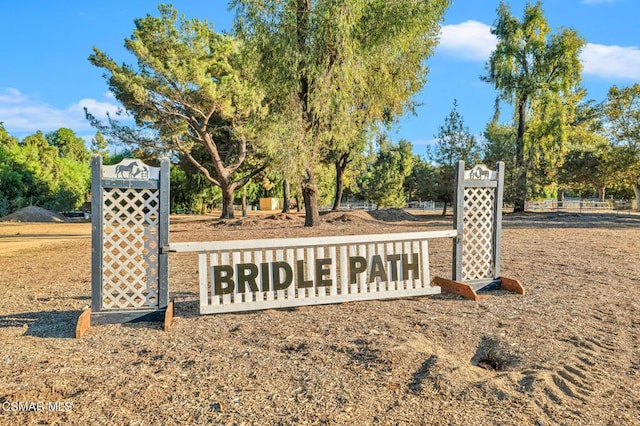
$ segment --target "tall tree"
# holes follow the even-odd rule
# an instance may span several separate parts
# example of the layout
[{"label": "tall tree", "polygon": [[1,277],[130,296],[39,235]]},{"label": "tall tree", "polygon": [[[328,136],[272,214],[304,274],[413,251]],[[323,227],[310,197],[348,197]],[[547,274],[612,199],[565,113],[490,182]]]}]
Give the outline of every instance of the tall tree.
[{"label": "tall tree", "polygon": [[[517,179],[514,204],[514,211],[523,211],[527,196],[529,168],[535,156],[527,156],[527,144],[534,148],[538,141],[532,137],[527,138],[527,118],[531,108],[542,108],[546,104],[556,106],[556,111],[559,105],[570,105],[562,95],[577,92],[581,79],[580,75],[582,66],[578,55],[586,42],[574,30],[564,29],[558,34],[550,35],[550,28],[544,15],[541,1],[534,4],[527,3],[522,21],[512,16],[507,5],[502,0],[497,11],[497,18],[491,31],[497,38],[498,42],[487,64],[488,74],[481,79],[492,84],[498,92],[497,109],[501,100],[514,106],[516,129],[515,164],[517,169]],[[547,129],[548,133],[558,129]]]},{"label": "tall tree", "polygon": [[49,144],[57,148],[58,148],[60,157],[69,159],[73,161],[82,162],[89,162],[90,158],[90,154],[85,145],[85,141],[81,137],[77,136],[73,130],[66,128],[61,128],[46,134],[46,138]]},{"label": "tall tree", "polygon": [[472,165],[476,163],[480,154],[480,150],[476,137],[470,133],[469,129],[464,124],[464,119],[458,111],[458,103],[454,98],[453,107],[449,114],[445,119],[443,125],[439,126],[439,131],[436,136],[437,140],[436,146],[431,159],[439,166],[439,200],[444,203],[443,211],[442,215],[446,214],[447,205],[453,201],[453,182],[455,165],[459,160],[463,160],[468,165]]},{"label": "tall tree", "polygon": [[605,113],[609,121],[608,127],[611,139],[619,146],[618,152],[618,162],[621,167],[621,175],[633,188],[636,198],[638,211],[640,211],[640,84],[636,83],[628,87],[612,86],[609,90],[605,107]]},{"label": "tall tree", "polygon": [[319,164],[331,149],[340,155],[351,151],[352,143],[367,127],[388,117],[396,117],[413,107],[412,96],[425,84],[427,71],[424,60],[432,54],[437,42],[440,22],[451,0],[397,0],[392,2],[376,0],[356,0],[348,2],[336,2],[332,0],[235,0],[231,2],[236,12],[236,32],[251,48],[250,54],[258,56],[258,73],[283,118],[294,131],[286,140],[295,147],[296,161],[289,161],[302,175],[303,196],[306,208],[305,226],[319,225],[317,175]]},{"label": "tall tree", "polygon": [[232,218],[234,191],[244,185],[255,175],[265,169],[263,164],[242,173],[241,168],[257,143],[254,125],[264,113],[262,92],[252,83],[254,74],[248,65],[248,58],[241,56],[238,41],[229,35],[217,33],[209,23],[177,16],[177,11],[170,6],[159,5],[160,17],[149,16],[135,20],[135,29],[132,36],[125,40],[125,46],[137,59],[137,68],[126,64],[120,65],[96,47],[89,59],[92,64],[105,70],[110,90],[135,120],[138,129],[128,128],[110,119],[109,126],[101,126],[94,118],[92,122],[101,131],[144,148],[162,152],[177,151],[191,162],[198,171],[211,183],[221,188],[223,196],[222,218]]}]

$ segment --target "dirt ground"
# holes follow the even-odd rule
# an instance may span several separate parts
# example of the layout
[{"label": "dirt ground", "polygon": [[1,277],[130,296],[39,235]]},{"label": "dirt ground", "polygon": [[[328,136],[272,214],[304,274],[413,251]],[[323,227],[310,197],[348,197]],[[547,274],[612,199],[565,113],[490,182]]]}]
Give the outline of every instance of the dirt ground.
[{"label": "dirt ground", "polygon": [[[519,279],[528,291],[524,297],[496,289],[475,302],[448,295],[206,316],[198,316],[197,261],[195,255],[173,254],[170,260],[170,292],[176,303],[176,318],[168,333],[157,323],[95,326],[82,339],[73,339],[77,315],[90,302],[91,228],[89,223],[0,223],[0,424],[118,424],[147,425],[170,424],[487,425],[640,425],[640,216],[608,214],[539,214],[505,215],[502,251],[502,275]],[[172,216],[171,242],[397,232],[451,228],[451,218],[412,212],[414,216],[381,216],[377,219],[365,212],[327,214],[321,227],[307,230],[300,215],[265,215],[227,221],[197,216]],[[431,275],[450,276],[451,241],[437,240],[430,244]],[[19,404],[33,403],[28,413]]]}]

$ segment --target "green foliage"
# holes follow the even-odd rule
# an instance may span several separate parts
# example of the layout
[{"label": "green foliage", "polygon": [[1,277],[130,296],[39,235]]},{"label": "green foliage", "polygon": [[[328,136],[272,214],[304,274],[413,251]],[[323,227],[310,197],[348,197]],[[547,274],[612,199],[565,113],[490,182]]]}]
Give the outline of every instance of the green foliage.
[{"label": "green foliage", "polygon": [[108,148],[109,146],[108,142],[104,136],[100,131],[97,131],[94,137],[91,141],[91,154],[98,154],[105,158],[109,157],[110,154]]},{"label": "green foliage", "polygon": [[484,134],[485,142],[483,154],[483,163],[490,167],[500,161],[505,162],[504,202],[513,206],[515,199],[517,178],[516,159],[516,130],[513,126],[497,124],[494,120],[487,125]]},{"label": "green foliage", "polygon": [[609,90],[605,108],[605,112],[611,125],[609,128],[612,140],[619,144],[640,148],[640,84],[636,82],[633,86],[620,88],[614,85]]},{"label": "green foliage", "polygon": [[90,159],[90,153],[86,148],[84,140],[76,135],[73,130],[66,128],[61,128],[46,135],[46,139],[51,146],[58,148],[60,157],[69,159],[78,162],[84,162],[88,163]]},{"label": "green foliage", "polygon": [[411,172],[405,179],[404,184],[404,190],[409,202],[417,200],[424,201],[430,201],[438,199],[439,176],[438,169],[418,156],[414,156]]},{"label": "green foliage", "polygon": [[410,142],[402,140],[396,145],[386,141],[382,140],[374,162],[368,167],[366,172],[361,178],[361,191],[365,199],[376,204],[378,208],[383,207],[404,207],[406,203],[404,184],[406,178],[412,174],[413,161],[412,146]]},{"label": "green foliage", "polygon": [[574,120],[569,130],[569,141],[566,146],[566,153],[563,157],[562,167],[557,169],[557,181],[560,186],[561,190],[577,191],[582,194],[594,191],[598,194],[601,201],[605,199],[606,189],[615,185],[617,169],[613,152],[613,147],[603,135],[603,109],[598,105],[594,105],[594,101],[590,101],[576,105],[576,112]]},{"label": "green foliage", "polygon": [[437,140],[435,150],[432,155],[432,159],[437,165],[453,168],[459,160],[463,160],[467,165],[472,166],[477,162],[480,154],[480,148],[476,137],[470,133],[469,129],[464,124],[464,120],[457,109],[458,105],[456,100],[454,100],[452,109],[449,114],[445,119],[443,125],[439,126],[439,130],[436,136]]},{"label": "green foliage", "polygon": [[632,86],[620,88],[613,86],[609,90],[605,107],[605,112],[610,124],[608,128],[610,137],[616,145],[614,152],[617,168],[617,177],[628,184],[633,188],[638,204],[638,211],[640,211],[640,84],[636,83]]},{"label": "green foliage", "polygon": [[203,213],[209,209],[221,204],[221,193],[219,188],[211,185],[202,175],[191,170],[187,167],[182,167],[179,165],[172,165],[170,169],[170,182],[171,186],[170,197],[170,203],[172,212],[182,211],[185,212],[199,212]]},{"label": "green foliage", "polygon": [[38,132],[25,138],[21,143],[17,143],[15,138],[8,137],[2,127],[0,133],[0,140],[5,142],[0,143],[0,217],[16,210],[31,205],[39,205],[45,208],[61,211],[74,210],[82,206],[86,199],[90,184],[90,175],[89,164],[85,162],[79,162],[71,158],[61,156],[58,148],[50,145],[42,132]]},{"label": "green foliage", "polygon": [[457,109],[457,100],[454,100],[452,110],[446,118],[443,125],[439,126],[439,131],[437,135],[437,143],[435,149],[432,153],[432,161],[439,166],[438,171],[439,179],[436,199],[445,203],[445,213],[447,203],[451,203],[453,199],[455,166],[459,160],[463,160],[467,168],[472,166],[478,161],[480,153],[480,148],[476,138],[470,132],[468,128],[464,124],[463,118],[459,113]]},{"label": "green foliage", "polygon": [[389,2],[374,0],[359,0],[350,2],[287,0],[235,0],[231,3],[236,12],[235,33],[247,43],[248,55],[257,57],[257,75],[269,94],[275,121],[283,124],[274,126],[277,130],[287,129],[285,135],[271,138],[277,145],[288,144],[289,148],[274,148],[273,152],[295,152],[294,156],[285,158],[291,168],[301,175],[307,214],[305,224],[310,227],[319,224],[317,209],[319,163],[333,153],[338,157],[353,150],[359,136],[373,125],[391,121],[413,107],[412,96],[425,84],[427,72],[425,61],[432,53],[437,43],[439,27],[449,0],[430,0],[426,1],[400,0]]}]

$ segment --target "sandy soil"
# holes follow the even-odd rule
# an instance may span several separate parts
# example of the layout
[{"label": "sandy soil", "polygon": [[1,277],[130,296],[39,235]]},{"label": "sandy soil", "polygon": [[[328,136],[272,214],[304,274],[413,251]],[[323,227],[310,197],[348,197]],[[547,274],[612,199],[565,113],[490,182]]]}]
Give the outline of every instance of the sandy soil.
[{"label": "sandy soil", "polygon": [[[82,339],[74,339],[75,321],[82,308],[90,303],[90,223],[0,224],[0,424],[198,424],[505,425],[640,425],[640,216],[528,214],[504,217],[502,274],[519,279],[527,289],[526,297],[494,290],[476,303],[448,295],[200,317],[197,312],[197,264],[194,255],[171,255],[170,285],[177,315],[170,332],[163,332],[160,323],[93,326]],[[325,214],[322,227],[306,230],[299,215],[271,215],[222,222],[195,216],[172,217],[171,241],[213,240],[393,232],[451,228],[451,217],[430,216],[374,218],[362,212]],[[437,241],[430,245],[432,275],[450,276],[451,242]],[[24,402],[34,403],[32,412],[11,411]]]}]

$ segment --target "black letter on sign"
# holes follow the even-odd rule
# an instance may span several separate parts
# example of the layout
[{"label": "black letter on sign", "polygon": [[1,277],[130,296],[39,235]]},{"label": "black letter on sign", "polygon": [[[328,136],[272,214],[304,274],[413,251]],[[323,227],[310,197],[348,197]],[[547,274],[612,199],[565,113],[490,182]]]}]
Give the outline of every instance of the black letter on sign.
[{"label": "black letter on sign", "polygon": [[413,271],[413,279],[419,279],[419,258],[417,253],[411,254],[412,262],[409,262],[409,254],[402,254],[402,274],[403,280],[407,280],[409,277],[409,271]]},{"label": "black letter on sign", "polygon": [[[272,282],[274,291],[286,289],[292,282],[293,274],[292,268],[288,263],[279,261],[277,262],[272,262]],[[280,270],[284,271],[284,280],[280,281],[281,277]]]},{"label": "black letter on sign", "polygon": [[254,264],[249,263],[245,264],[237,264],[236,266],[237,288],[239,293],[243,293],[246,291],[245,284],[248,284],[250,291],[257,292],[258,288],[256,281],[258,274],[258,267]]},{"label": "black letter on sign", "polygon": [[316,287],[323,286],[332,286],[332,281],[330,277],[330,270],[323,267],[326,265],[330,265],[332,262],[331,258],[327,258],[323,259],[316,259],[315,264]]},{"label": "black letter on sign", "polygon": [[374,255],[371,259],[371,266],[369,278],[370,283],[374,282],[376,278],[378,278],[385,283],[387,280],[387,275],[380,255]]},{"label": "black letter on sign", "polygon": [[300,288],[309,288],[313,287],[313,281],[311,280],[305,280],[304,267],[305,269],[305,261],[301,259],[302,260],[297,260],[296,264],[297,282],[297,287]]},{"label": "black letter on sign", "polygon": [[349,266],[350,284],[354,284],[357,283],[357,274],[360,273],[365,272],[366,270],[367,263],[365,258],[361,256],[355,256],[349,258]]},{"label": "black letter on sign", "polygon": [[268,291],[270,290],[269,283],[269,263],[261,263],[260,266],[261,273],[261,277],[262,291]]},{"label": "black letter on sign", "polygon": [[389,261],[390,265],[390,269],[391,281],[397,281],[398,279],[398,263],[401,257],[399,254],[390,254],[392,255],[387,255],[387,261]]},{"label": "black letter on sign", "polygon": [[[230,294],[234,292],[235,284],[233,280],[233,270],[232,266],[228,265],[213,265],[214,290],[214,294],[219,295]],[[221,283],[225,283],[226,285],[224,288]]]}]

